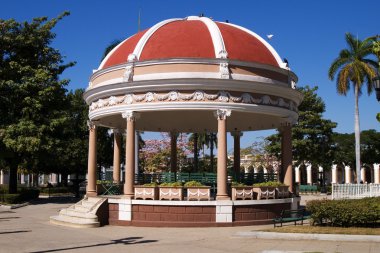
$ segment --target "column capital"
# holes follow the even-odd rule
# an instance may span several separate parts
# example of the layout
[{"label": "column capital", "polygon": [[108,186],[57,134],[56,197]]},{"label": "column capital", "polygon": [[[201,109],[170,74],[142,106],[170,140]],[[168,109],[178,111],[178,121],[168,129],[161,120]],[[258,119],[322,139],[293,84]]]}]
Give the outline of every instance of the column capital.
[{"label": "column capital", "polygon": [[218,110],[214,112],[215,117],[217,117],[217,119],[222,120],[226,120],[227,117],[231,116],[231,110],[227,109],[218,109]]},{"label": "column capital", "polygon": [[90,120],[87,120],[87,125],[89,130],[93,130],[97,128],[96,127],[98,124],[95,122]]},{"label": "column capital", "polygon": [[128,121],[134,121],[140,117],[139,113],[138,113],[134,111],[126,111],[122,113],[122,117]]},{"label": "column capital", "polygon": [[113,134],[118,135],[125,133],[125,130],[114,128],[112,129],[111,129]]}]

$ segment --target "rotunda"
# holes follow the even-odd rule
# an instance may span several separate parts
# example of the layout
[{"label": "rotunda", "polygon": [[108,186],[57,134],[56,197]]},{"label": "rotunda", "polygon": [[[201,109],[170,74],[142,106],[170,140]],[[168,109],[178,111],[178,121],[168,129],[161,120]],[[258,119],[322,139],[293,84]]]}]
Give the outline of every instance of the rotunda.
[{"label": "rotunda", "polygon": [[[190,16],[185,18],[165,20],[124,40],[109,53],[90,77],[89,85],[84,95],[85,100],[89,106],[89,120],[90,132],[88,181],[87,196],[96,195],[95,185],[96,145],[96,126],[112,128],[116,134],[121,130],[126,131],[126,160],[124,194],[124,198],[134,198],[135,131],[180,132],[217,132],[218,143],[217,176],[217,191],[216,200],[230,200],[227,190],[227,147],[226,138],[227,132],[232,132],[237,142],[241,131],[250,131],[279,128],[283,134],[282,143],[282,179],[293,190],[291,146],[291,127],[298,119],[297,107],[302,100],[302,94],[295,89],[297,77],[289,68],[270,44],[257,34],[243,27],[225,22],[218,22],[206,17]],[[119,153],[120,141],[115,133],[115,160]],[[176,169],[176,165],[172,165],[172,171]]]}]

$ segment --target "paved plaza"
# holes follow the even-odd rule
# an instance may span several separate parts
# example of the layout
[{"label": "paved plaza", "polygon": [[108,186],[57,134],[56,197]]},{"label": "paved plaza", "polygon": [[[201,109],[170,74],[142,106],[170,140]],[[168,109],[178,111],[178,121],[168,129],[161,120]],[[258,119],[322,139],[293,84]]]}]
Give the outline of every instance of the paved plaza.
[{"label": "paved plaza", "polygon": [[0,207],[0,252],[35,252],[103,252],[152,252],[156,253],[181,252],[213,253],[224,252],[261,252],[265,253],[290,252],[358,252],[362,253],[371,252],[379,252],[380,242],[359,242],[335,241],[280,239],[257,239],[246,235],[263,228],[272,226],[258,226],[215,228],[151,228],[108,226],[99,228],[77,229],[49,224],[49,216],[57,214],[60,209],[67,207],[75,200],[50,198],[51,199],[41,199],[27,206],[11,210]]}]

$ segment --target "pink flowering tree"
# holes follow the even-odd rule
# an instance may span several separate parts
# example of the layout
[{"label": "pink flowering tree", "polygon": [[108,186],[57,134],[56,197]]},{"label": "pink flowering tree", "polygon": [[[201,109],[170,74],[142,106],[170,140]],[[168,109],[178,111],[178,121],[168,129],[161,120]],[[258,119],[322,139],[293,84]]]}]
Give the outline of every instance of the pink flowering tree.
[{"label": "pink flowering tree", "polygon": [[[161,139],[145,140],[145,146],[141,150],[139,156],[141,163],[142,170],[144,173],[161,172],[170,170],[170,156],[171,152],[170,147],[170,135],[167,133],[161,133]],[[189,150],[188,138],[187,134],[180,133],[177,139],[177,160],[179,171],[188,165],[187,158],[191,152]]]}]

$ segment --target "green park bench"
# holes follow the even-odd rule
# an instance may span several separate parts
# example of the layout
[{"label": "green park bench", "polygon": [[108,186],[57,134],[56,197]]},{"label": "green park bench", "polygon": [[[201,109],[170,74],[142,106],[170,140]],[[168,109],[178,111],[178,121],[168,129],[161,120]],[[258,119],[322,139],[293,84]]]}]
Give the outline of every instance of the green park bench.
[{"label": "green park bench", "polygon": [[299,187],[299,191],[302,193],[317,193],[318,189],[316,185],[300,185]]},{"label": "green park bench", "polygon": [[187,182],[190,181],[190,177],[189,173],[185,172],[177,172],[177,181],[185,183],[183,182]]},{"label": "green park bench", "polygon": [[[298,209],[296,210],[282,210],[280,215],[273,219],[274,227],[282,227],[282,224],[285,223],[290,222],[294,222],[295,227],[296,226],[298,221],[299,223],[299,225],[303,225],[303,221],[306,219],[310,218],[309,216],[305,215],[305,209]],[[279,224],[280,224],[280,226],[276,225]]]},{"label": "green park bench", "polygon": [[203,182],[203,173],[190,173],[190,181],[194,181]]}]

